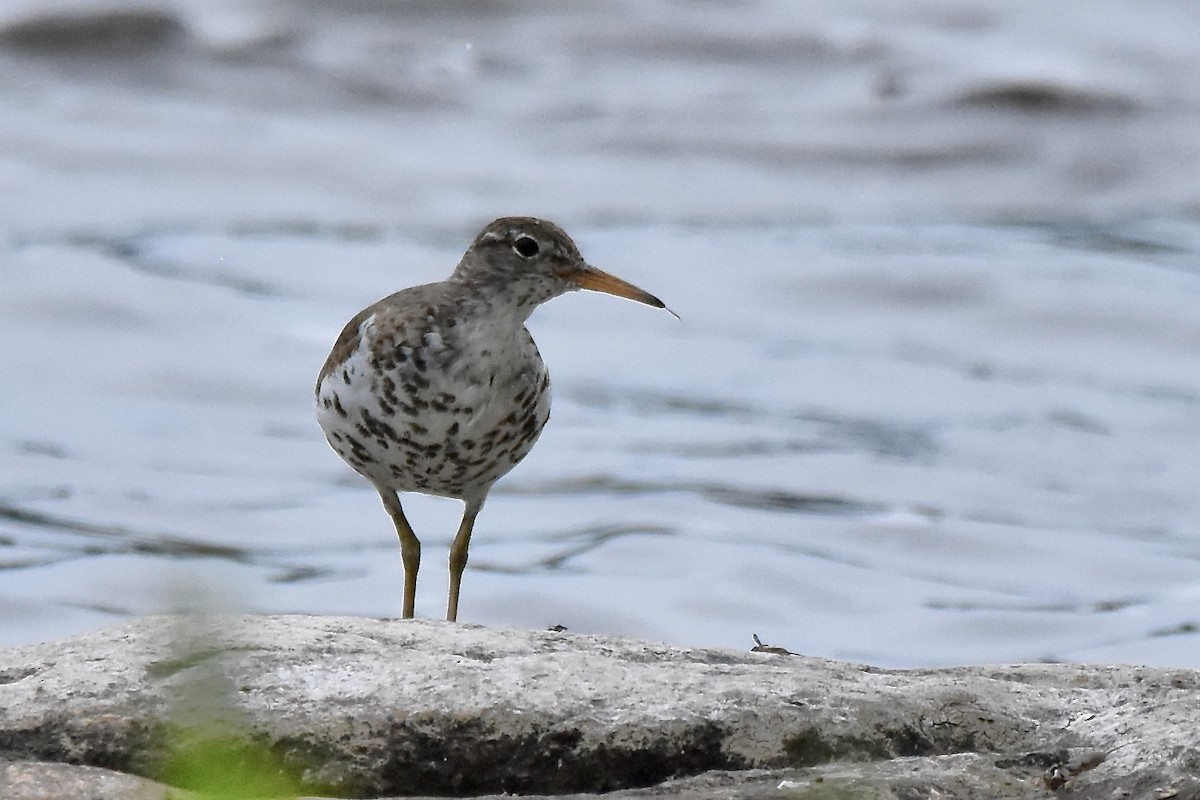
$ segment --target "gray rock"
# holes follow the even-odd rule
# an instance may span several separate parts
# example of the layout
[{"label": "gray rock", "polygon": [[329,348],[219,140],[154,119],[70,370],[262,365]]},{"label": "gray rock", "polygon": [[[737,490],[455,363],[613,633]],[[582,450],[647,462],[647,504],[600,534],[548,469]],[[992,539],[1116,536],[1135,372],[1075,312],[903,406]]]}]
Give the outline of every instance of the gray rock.
[{"label": "gray rock", "polygon": [[92,800],[168,800],[168,787],[142,778],[96,767],[39,762],[21,762],[5,764],[0,763],[0,796],[6,800],[78,800],[83,797]]},{"label": "gray rock", "polygon": [[232,782],[264,796],[303,793],[352,797],[619,792],[617,796],[770,797],[1061,797],[1200,798],[1200,672],[1049,664],[900,672],[780,654],[685,649],[628,640],[547,632],[501,631],[438,622],[279,616],[275,617],[150,618],[66,641],[0,651],[0,797],[162,797],[164,787],[134,775],[193,788],[212,780]]}]

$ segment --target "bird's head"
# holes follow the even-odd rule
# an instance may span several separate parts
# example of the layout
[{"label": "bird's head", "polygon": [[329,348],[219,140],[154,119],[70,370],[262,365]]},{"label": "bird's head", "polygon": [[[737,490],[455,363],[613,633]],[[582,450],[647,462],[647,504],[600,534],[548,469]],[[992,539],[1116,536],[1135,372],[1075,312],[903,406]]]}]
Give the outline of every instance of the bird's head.
[{"label": "bird's head", "polygon": [[505,217],[493,221],[480,232],[456,268],[453,279],[468,286],[479,288],[510,299],[517,307],[531,311],[536,305],[570,291],[585,289],[602,292],[633,300],[659,308],[667,308],[658,298],[631,284],[588,264],[570,237],[553,222],[530,217]]}]

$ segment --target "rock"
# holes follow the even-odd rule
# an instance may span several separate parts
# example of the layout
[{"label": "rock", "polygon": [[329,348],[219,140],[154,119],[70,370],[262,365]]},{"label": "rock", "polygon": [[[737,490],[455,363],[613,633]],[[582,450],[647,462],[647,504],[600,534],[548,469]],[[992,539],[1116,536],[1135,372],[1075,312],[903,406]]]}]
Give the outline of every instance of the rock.
[{"label": "rock", "polygon": [[1061,797],[1199,798],[1200,672],[1122,667],[1035,665],[896,671],[774,653],[684,649],[628,640],[553,632],[501,631],[430,621],[274,616],[204,618],[154,617],[61,642],[0,651],[0,793],[0,797],[163,797],[163,783],[197,789],[224,783],[253,789],[251,796],[314,794],[349,797],[619,792],[620,797],[896,797],[919,796],[1031,798]]},{"label": "rock", "polygon": [[168,787],[142,778],[100,768],[41,762],[23,762],[10,764],[0,764],[0,796],[7,800],[77,800],[82,797],[91,800],[169,800]]}]

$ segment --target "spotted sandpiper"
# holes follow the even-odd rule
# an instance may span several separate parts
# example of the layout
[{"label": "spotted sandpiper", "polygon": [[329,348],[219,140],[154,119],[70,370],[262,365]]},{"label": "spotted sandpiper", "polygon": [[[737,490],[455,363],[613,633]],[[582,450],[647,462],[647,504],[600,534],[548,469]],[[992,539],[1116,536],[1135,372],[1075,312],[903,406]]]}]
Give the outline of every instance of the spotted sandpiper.
[{"label": "spotted sandpiper", "polygon": [[399,492],[416,492],[463,500],[464,515],[450,549],[447,620],[456,620],[461,580],[475,521],[492,486],[528,454],[549,417],[549,372],[524,324],[538,304],[580,288],[603,292],[665,309],[661,300],[639,288],[587,264],[568,235],[552,222],[528,217],[497,218],[479,233],[448,280],[403,289],[358,312],[346,325],[319,373],[315,390],[318,421],[333,449],[377,490],[399,536],[404,573],[403,617],[413,616],[421,547],[401,507]]}]

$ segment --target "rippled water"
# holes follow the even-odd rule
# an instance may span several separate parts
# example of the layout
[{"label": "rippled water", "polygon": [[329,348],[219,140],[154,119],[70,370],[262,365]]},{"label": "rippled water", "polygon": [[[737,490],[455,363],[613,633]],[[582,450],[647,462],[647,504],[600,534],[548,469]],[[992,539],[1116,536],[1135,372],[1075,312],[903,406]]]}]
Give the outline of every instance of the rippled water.
[{"label": "rippled water", "polygon": [[[40,5],[0,15],[0,232],[0,355],[7,377],[0,426],[0,644],[51,638],[170,607],[204,602],[251,610],[395,615],[402,577],[394,535],[374,493],[327,448],[311,415],[312,380],[340,326],[360,307],[400,287],[445,276],[477,228],[496,214],[539,213],[565,225],[589,260],[661,295],[683,318],[585,292],[550,302],[529,323],[554,379],[553,419],[531,456],[497,486],[477,525],[460,618],[481,624],[627,633],[688,645],[751,646],[751,635],[809,654],[905,665],[1053,658],[1194,665],[1200,662],[1200,240],[1197,119],[1200,20],[1183,0],[1146,9],[1130,4],[887,4],[643,3],[558,6],[356,2],[333,14],[325,3],[179,3],[121,21],[120,34],[97,46],[112,16],[46,27]],[[414,495],[405,504],[426,546],[417,613],[443,614],[446,548],[461,506]],[[1078,26],[1047,27],[1055,14],[1077,13]]]}]

